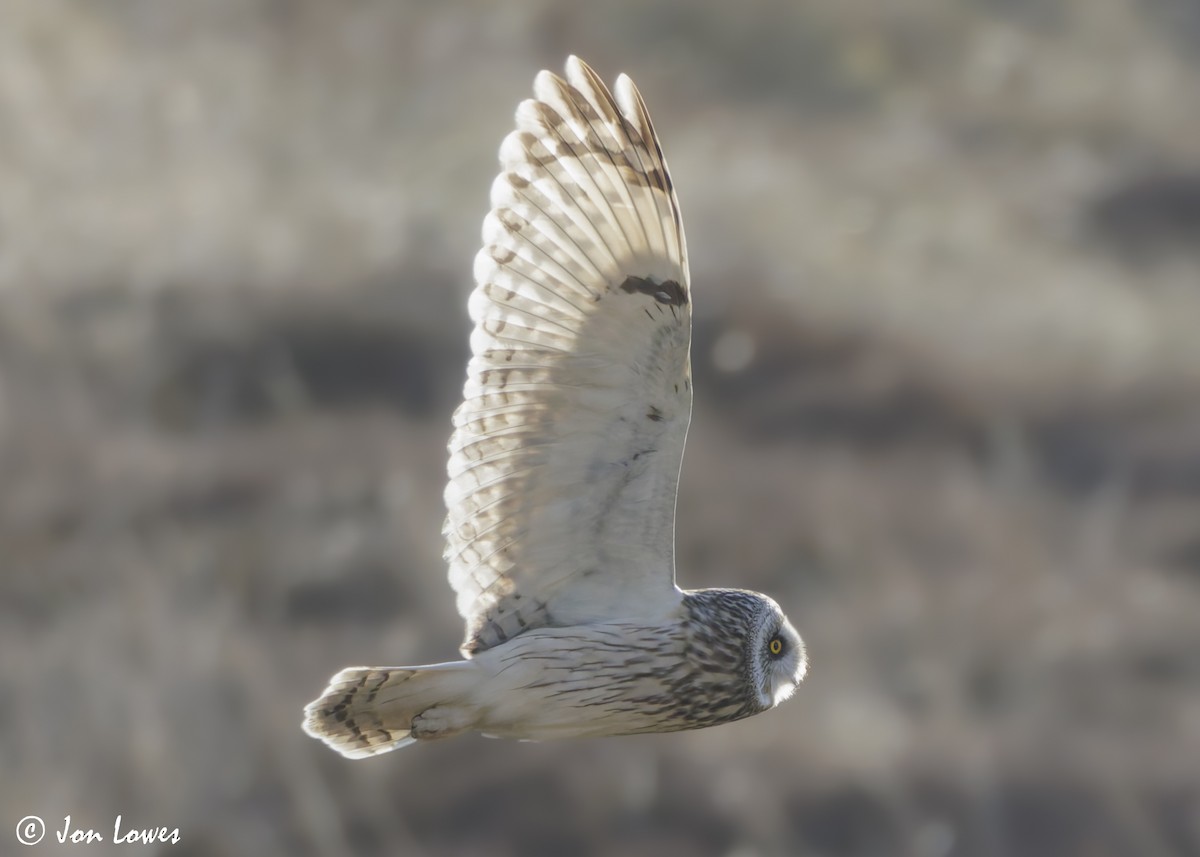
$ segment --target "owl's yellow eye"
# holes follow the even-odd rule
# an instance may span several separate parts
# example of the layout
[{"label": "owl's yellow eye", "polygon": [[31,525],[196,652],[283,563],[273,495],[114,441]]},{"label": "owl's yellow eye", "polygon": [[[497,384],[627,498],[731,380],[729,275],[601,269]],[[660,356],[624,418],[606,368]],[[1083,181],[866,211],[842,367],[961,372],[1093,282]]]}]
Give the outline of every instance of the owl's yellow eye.
[{"label": "owl's yellow eye", "polygon": [[783,641],[778,637],[773,637],[769,642],[768,646],[769,652],[773,655],[777,656],[782,653],[784,646]]}]

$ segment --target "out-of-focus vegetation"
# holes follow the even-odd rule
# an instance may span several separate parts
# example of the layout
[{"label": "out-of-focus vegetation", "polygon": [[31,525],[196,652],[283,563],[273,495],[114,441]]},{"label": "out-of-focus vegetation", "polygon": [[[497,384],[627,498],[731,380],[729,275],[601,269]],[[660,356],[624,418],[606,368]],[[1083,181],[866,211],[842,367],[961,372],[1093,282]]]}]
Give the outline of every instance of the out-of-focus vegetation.
[{"label": "out-of-focus vegetation", "polygon": [[[20,0],[5,7],[0,33],[0,802],[6,835],[28,813],[106,832],[119,812],[130,826],[179,827],[171,855],[808,855],[812,857],[1182,857],[1200,852],[1200,15],[1183,0],[752,2],[478,3]],[[536,746],[466,738],[349,763],[300,733],[300,708],[346,663],[414,663],[452,657],[461,634],[439,556],[444,446],[466,363],[466,293],[497,146],[537,70],[581,54],[609,80],[626,70],[640,83],[665,144],[688,223],[696,307],[696,409],[679,499],[679,575],[683,585],[737,584],[773,593],[808,640],[813,671],[796,698],[770,715],[699,733]]]}]

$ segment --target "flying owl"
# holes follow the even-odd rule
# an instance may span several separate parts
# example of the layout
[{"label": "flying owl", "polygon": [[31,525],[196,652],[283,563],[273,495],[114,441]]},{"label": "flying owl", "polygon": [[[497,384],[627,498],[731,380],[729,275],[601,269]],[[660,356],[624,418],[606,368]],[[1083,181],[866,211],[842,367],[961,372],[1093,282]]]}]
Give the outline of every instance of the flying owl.
[{"label": "flying owl", "polygon": [[807,670],[804,643],[772,598],[740,589],[679,590],[674,579],[674,519],[678,478],[692,402],[690,359],[691,300],[686,247],[677,198],[645,104],[629,77],[618,77],[615,99],[591,67],[571,56],[564,80],[545,70],[535,78],[534,98],[519,104],[515,129],[503,142],[468,306],[474,326],[463,402],[454,414],[446,487],[445,558],[466,631],[462,660],[424,666],[347,668],[336,674],[322,696],[305,707],[304,730],[346,756],[356,758],[469,731],[525,740],[677,731],[730,722],[770,709],[791,695]]}]

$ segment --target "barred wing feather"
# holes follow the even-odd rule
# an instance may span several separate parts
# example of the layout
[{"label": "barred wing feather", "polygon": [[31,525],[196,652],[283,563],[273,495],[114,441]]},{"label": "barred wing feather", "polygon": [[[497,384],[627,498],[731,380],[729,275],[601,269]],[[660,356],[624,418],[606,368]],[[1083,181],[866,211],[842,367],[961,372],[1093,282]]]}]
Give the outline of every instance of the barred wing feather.
[{"label": "barred wing feather", "polygon": [[615,618],[652,619],[672,611],[681,597],[674,583],[673,530],[678,476],[691,409],[690,344],[691,310],[685,241],[675,194],[643,101],[628,77],[618,78],[615,100],[591,68],[572,56],[565,81],[546,71],[535,80],[535,98],[519,105],[516,129],[501,144],[501,173],[493,185],[469,306],[475,326],[463,402],[456,412],[450,450],[445,536],[449,578],[468,629],[462,652],[468,657],[534,627],[581,624]]}]

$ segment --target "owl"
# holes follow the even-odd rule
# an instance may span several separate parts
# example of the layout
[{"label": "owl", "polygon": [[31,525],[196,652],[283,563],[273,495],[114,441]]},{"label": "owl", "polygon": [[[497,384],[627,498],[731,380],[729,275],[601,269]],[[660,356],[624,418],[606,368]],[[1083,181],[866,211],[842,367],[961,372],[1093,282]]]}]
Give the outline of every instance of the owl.
[{"label": "owl", "polygon": [[468,308],[474,324],[463,402],[454,414],[446,487],[445,558],[466,631],[461,660],[422,666],[346,668],[305,708],[304,731],[353,759],[470,731],[525,740],[677,731],[734,721],[772,708],[791,695],[807,671],[804,643],[774,600],[734,587],[683,591],[674,582],[674,520],[678,479],[692,404],[690,361],[691,296],[685,239],[676,194],[644,101],[628,76],[617,78],[615,99],[591,67],[571,56],[564,80],[545,70],[534,79],[534,98],[519,104],[515,130],[503,141]]}]

